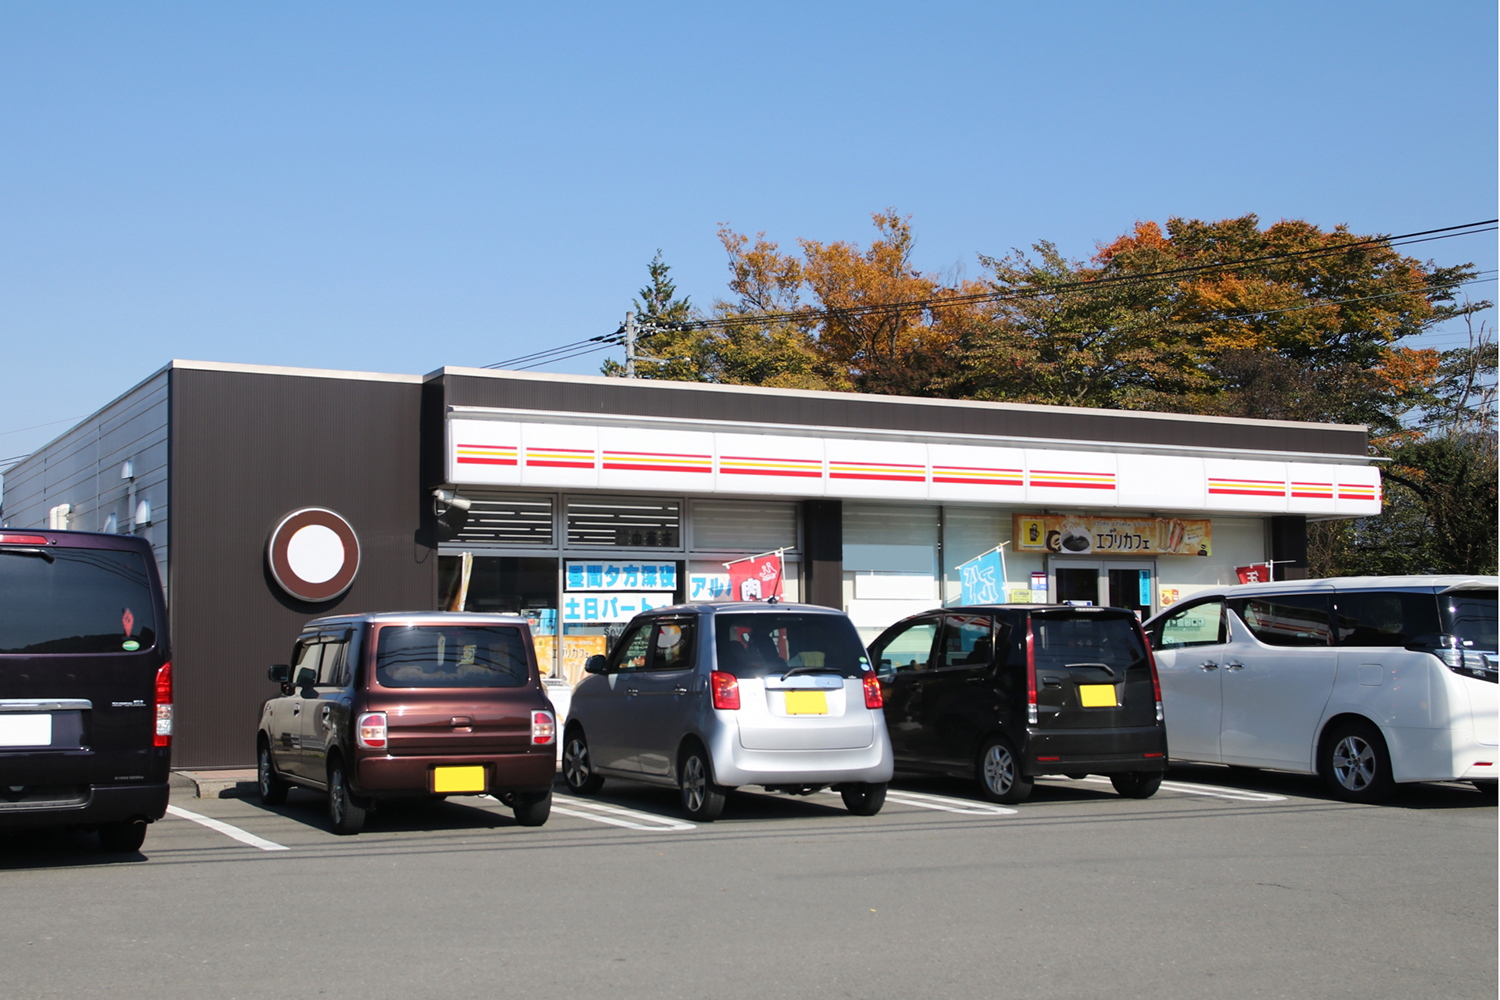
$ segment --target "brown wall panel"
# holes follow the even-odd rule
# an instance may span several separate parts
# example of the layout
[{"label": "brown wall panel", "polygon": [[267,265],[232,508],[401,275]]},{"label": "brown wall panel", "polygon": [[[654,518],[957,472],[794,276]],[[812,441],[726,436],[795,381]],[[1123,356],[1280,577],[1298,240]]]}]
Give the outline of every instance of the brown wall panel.
[{"label": "brown wall panel", "polygon": [[[255,725],[261,702],[274,692],[265,668],[287,660],[293,640],[306,620],[326,614],[431,608],[436,598],[436,554],[422,539],[424,517],[419,460],[421,384],[174,368],[171,373],[171,520],[170,559],[176,712],[176,767],[249,766],[253,764]],[[278,588],[266,569],[265,549],[270,532],[286,513],[305,506],[327,507],[346,517],[360,538],[361,564],[351,588],[339,598],[318,605],[293,600]]]}]

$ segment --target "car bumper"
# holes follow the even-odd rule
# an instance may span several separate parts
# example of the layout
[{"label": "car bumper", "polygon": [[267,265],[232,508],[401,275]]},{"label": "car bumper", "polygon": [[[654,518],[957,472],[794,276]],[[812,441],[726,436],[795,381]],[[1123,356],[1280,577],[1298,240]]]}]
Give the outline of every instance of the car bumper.
[{"label": "car bumper", "polygon": [[889,782],[894,772],[894,758],[883,726],[876,726],[874,742],[863,748],[828,750],[750,750],[740,745],[737,730],[726,727],[711,742],[710,750],[715,783],[728,787],[747,785],[820,785],[850,782],[871,783]]},{"label": "car bumper", "polygon": [[92,825],[138,819],[154,822],[165,814],[170,794],[169,785],[147,785],[94,787],[83,786],[21,798],[16,801],[0,800],[0,829],[14,829]]},{"label": "car bumper", "polygon": [[1022,768],[1025,775],[1136,772],[1164,772],[1167,767],[1167,741],[1164,726],[1098,730],[1028,730],[1027,748],[1023,755]]},{"label": "car bumper", "polygon": [[556,772],[555,752],[549,744],[537,751],[508,754],[393,756],[371,756],[358,759],[355,792],[366,795],[432,795],[434,768],[484,766],[487,792],[540,791],[552,788]]},{"label": "car bumper", "polygon": [[1392,773],[1396,782],[1492,779],[1500,777],[1500,747],[1479,742],[1470,726],[1437,729],[1381,726],[1390,753]]}]

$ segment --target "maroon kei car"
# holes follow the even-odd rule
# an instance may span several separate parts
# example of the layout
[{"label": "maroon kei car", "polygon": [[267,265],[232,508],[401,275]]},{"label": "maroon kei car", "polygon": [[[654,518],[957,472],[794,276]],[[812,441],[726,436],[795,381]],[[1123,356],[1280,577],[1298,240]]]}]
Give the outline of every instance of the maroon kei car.
[{"label": "maroon kei car", "polygon": [[281,694],[264,702],[256,740],[260,797],[268,804],[280,804],[293,784],[326,793],[331,826],[339,834],[358,833],[373,802],[384,798],[490,794],[512,808],[520,825],[539,826],[548,819],[555,768],[556,715],[540,678],[527,622],[512,616],[422,612],[330,617],[308,623],[294,645],[291,664],[270,667],[269,677],[281,684]]}]

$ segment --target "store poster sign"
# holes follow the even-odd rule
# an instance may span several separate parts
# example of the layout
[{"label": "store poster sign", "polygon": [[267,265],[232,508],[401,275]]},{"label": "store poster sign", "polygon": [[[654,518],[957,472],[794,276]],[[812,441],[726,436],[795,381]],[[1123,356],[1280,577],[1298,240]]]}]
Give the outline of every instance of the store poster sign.
[{"label": "store poster sign", "polygon": [[674,591],[677,586],[677,564],[673,562],[646,562],[638,561],[568,560],[565,564],[565,589],[569,591]]},{"label": "store poster sign", "polygon": [[629,621],[638,614],[673,604],[674,592],[644,593],[639,592],[568,594],[563,598],[563,624],[602,623],[623,623]]},{"label": "store poster sign", "polygon": [[1261,563],[1234,568],[1240,583],[1250,583],[1271,582],[1271,575],[1268,564]]},{"label": "store poster sign", "polygon": [[1013,551],[1066,555],[1119,555],[1146,556],[1169,555],[1206,557],[1211,555],[1211,522],[1205,519],[1149,518],[1107,518],[1073,515],[1038,515],[1015,514],[1013,523]]},{"label": "store poster sign", "polygon": [[730,599],[730,577],[727,573],[697,573],[689,574],[687,595],[688,601],[714,601]]},{"label": "store poster sign", "polygon": [[[571,686],[576,686],[584,675],[584,666],[591,655],[605,655],[607,650],[607,638],[604,634],[562,636],[562,651],[561,676]],[[558,676],[552,672],[556,669],[554,657],[557,637],[548,635],[534,637],[537,660],[543,677]]]},{"label": "store poster sign", "polygon": [[734,561],[727,564],[729,583],[729,596],[731,600],[758,601],[781,597],[783,588],[783,563],[780,551]]},{"label": "store poster sign", "polygon": [[967,605],[1002,603],[1005,599],[1003,593],[1005,574],[1002,549],[997,547],[958,566],[961,579],[961,604]]}]

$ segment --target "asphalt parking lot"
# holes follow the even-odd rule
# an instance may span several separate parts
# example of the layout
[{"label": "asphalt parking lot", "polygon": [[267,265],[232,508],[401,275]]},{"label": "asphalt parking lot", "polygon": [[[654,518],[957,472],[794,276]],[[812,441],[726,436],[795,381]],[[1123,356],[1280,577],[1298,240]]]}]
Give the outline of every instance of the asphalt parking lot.
[{"label": "asphalt parking lot", "polygon": [[111,860],[84,834],[0,837],[0,885],[6,917],[0,948],[7,997],[492,997],[526,993],[580,997],[766,997],[798,994],[859,997],[1495,997],[1497,990],[1497,816],[1494,801],[1459,783],[1412,786],[1387,807],[1331,802],[1312,777],[1177,767],[1154,799],[1123,800],[1104,779],[1040,781],[1031,801],[1012,808],[981,803],[962,782],[900,779],[878,817],[852,817],[832,793],[802,798],[738,792],[720,822],[696,826],[681,819],[671,792],[611,781],[594,800],[556,794],[551,820],[542,829],[519,828],[501,804],[478,796],[383,808],[358,838],[327,833],[320,798],[298,790],[274,810],[251,798],[196,799],[182,790],[139,854]]}]

